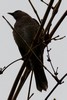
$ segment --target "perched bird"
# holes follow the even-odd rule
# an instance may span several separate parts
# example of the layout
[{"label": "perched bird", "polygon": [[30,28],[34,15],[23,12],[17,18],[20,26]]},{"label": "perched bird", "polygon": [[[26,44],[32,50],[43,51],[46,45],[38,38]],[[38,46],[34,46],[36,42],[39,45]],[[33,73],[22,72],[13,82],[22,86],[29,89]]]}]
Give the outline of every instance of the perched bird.
[{"label": "perched bird", "polygon": [[[13,33],[14,39],[16,43],[21,54],[22,57],[23,55],[23,57],[27,54],[29,49],[28,47],[23,40],[24,39],[27,43],[29,46],[30,47],[35,35],[36,35],[37,32],[40,26],[37,20],[36,20],[26,13],[22,11],[18,10],[12,13],[7,13],[13,16],[16,21],[15,25],[14,26],[14,27],[17,32],[17,34],[14,30]],[[28,70],[32,70],[32,68],[34,73],[36,84],[36,86],[39,91],[45,90],[46,91],[48,87],[48,84],[46,76],[42,65],[34,55],[35,54],[32,54],[28,61],[28,62],[26,66],[26,67]],[[38,41],[34,46],[35,47],[34,51],[36,55],[41,61],[43,64],[43,56],[44,50],[44,46],[43,44],[39,45],[37,44],[40,44],[42,42],[42,38],[43,38],[41,35]],[[42,32],[43,34],[43,29]]]}]

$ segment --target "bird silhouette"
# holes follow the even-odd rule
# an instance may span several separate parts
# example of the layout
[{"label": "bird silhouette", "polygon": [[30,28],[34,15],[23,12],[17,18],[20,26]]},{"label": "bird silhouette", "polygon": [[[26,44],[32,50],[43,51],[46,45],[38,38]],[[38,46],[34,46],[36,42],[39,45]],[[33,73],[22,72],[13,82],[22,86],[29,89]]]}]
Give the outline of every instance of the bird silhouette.
[{"label": "bird silhouette", "polygon": [[[7,13],[13,16],[16,21],[14,26],[15,30],[19,33],[17,34],[14,30],[13,33],[14,39],[17,45],[22,57],[23,57],[28,53],[29,49],[28,47],[23,40],[24,39],[29,46],[30,47],[32,42],[34,38],[37,33],[38,30],[40,26],[37,20],[31,17],[31,16],[24,12],[19,10],[16,11],[12,13]],[[39,91],[45,90],[46,91],[48,87],[48,84],[46,76],[42,65],[39,61],[35,56],[34,54],[32,54],[28,61],[27,65],[26,66],[27,70],[31,71],[33,69],[34,74],[36,83],[36,86]],[[38,45],[38,44],[42,43],[43,39],[42,40],[43,36],[40,36],[37,43],[36,42],[34,46],[35,48],[33,50],[37,57],[41,60],[42,64],[43,62],[43,58],[44,48],[44,44]],[[42,29],[42,33],[43,35],[43,31]]]}]

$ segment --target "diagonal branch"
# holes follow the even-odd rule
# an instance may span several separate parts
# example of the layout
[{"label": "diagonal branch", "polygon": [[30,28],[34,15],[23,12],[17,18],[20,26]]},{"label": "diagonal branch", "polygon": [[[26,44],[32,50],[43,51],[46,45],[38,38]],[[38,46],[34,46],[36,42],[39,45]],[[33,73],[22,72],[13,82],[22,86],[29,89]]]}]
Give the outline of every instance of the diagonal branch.
[{"label": "diagonal branch", "polygon": [[42,22],[38,31],[35,37],[34,38],[35,42],[34,40],[35,44],[39,36],[41,36],[41,32],[43,28],[43,27],[45,24],[50,11],[53,3],[54,1],[55,0],[50,0],[50,2],[46,11],[43,18]]},{"label": "diagonal branch", "polygon": [[62,83],[63,79],[67,76],[67,72],[57,83],[51,91],[47,96],[45,99],[46,100],[49,98],[49,97],[54,91],[58,86],[59,84],[60,86],[63,82]]},{"label": "diagonal branch", "polygon": [[35,13],[40,23],[41,23],[40,17],[39,16],[36,10],[31,1],[32,0],[28,0],[30,4],[33,9],[33,10]]},{"label": "diagonal branch", "polygon": [[[50,4],[47,3],[43,0],[40,1],[42,2],[48,6]],[[53,5],[51,8],[54,9]]]},{"label": "diagonal branch", "polygon": [[[46,34],[46,33],[49,29],[49,28],[51,25],[54,18],[57,13],[61,3],[61,0],[59,0],[55,6],[53,10],[52,16],[51,17],[44,31],[44,39]],[[51,39],[51,38],[50,37],[50,39]]]},{"label": "diagonal branch", "polygon": [[[15,88],[15,91],[13,95],[11,100],[16,100],[17,97],[21,89],[24,84],[24,83],[28,77],[30,73],[31,70],[27,69],[29,68],[26,68],[24,74],[20,77],[20,81],[18,86],[16,90]],[[23,65],[22,64],[22,66],[23,66]],[[9,99],[8,98],[8,100],[9,100]]]},{"label": "diagonal branch", "polygon": [[33,69],[32,71],[30,81],[29,87],[27,100],[29,100],[30,99],[32,95],[30,97],[31,86],[33,74]]},{"label": "diagonal branch", "polygon": [[52,38],[52,37],[59,26],[67,15],[67,9],[62,16],[56,24],[50,33],[50,38]]}]

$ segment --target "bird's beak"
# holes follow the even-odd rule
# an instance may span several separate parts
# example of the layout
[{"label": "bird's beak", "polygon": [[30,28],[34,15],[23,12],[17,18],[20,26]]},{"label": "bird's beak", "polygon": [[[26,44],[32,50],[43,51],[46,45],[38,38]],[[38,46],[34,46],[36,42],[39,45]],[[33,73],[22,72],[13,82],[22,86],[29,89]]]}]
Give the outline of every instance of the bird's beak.
[{"label": "bird's beak", "polygon": [[13,13],[8,13],[8,14],[13,16]]}]

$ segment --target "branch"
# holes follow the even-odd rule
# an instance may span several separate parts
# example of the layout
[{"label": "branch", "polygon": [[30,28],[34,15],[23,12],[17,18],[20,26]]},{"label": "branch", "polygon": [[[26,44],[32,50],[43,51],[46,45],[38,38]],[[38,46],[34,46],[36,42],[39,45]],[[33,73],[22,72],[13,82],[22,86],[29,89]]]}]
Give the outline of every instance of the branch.
[{"label": "branch", "polygon": [[31,1],[32,0],[28,0],[30,4],[33,9],[33,10],[35,13],[40,23],[41,23],[40,17],[39,16],[36,10]]},{"label": "branch", "polygon": [[64,39],[66,36],[65,36],[58,38],[56,38],[60,36],[59,35],[51,39],[55,41]]},{"label": "branch", "polygon": [[48,53],[47,57],[48,57],[47,61],[49,61],[53,71],[56,76],[58,75],[58,72],[56,71],[55,70],[52,63],[49,52],[50,52],[51,49],[49,50],[47,45],[47,55]]},{"label": "branch", "polygon": [[46,100],[49,98],[49,97],[58,86],[59,84],[60,86],[63,82],[62,83],[63,79],[67,76],[67,72],[57,83],[48,95],[45,99]]},{"label": "branch", "polygon": [[[35,44],[37,39],[39,36],[41,36],[41,32],[43,28],[43,27],[45,24],[50,11],[53,3],[54,1],[55,0],[50,0],[50,2],[46,11],[43,18],[42,22],[38,31],[34,39],[35,41]],[[36,38],[36,39],[35,39],[35,38]]]},{"label": "branch", "polygon": [[[58,11],[59,7],[61,3],[61,0],[59,0],[55,6],[53,10],[53,12],[51,17],[44,31],[44,39],[46,34],[46,33],[49,29],[50,26],[51,28],[52,22],[53,20]],[[51,39],[51,38],[50,37],[50,39]],[[50,42],[50,41],[49,40],[49,42]]]},{"label": "branch", "polygon": [[22,60],[22,58],[18,58],[20,59],[15,60],[6,66],[2,68],[0,68],[0,74],[4,74],[2,73],[10,66],[16,62],[20,60]]},{"label": "branch", "polygon": [[[40,1],[42,2],[48,6],[49,4],[42,0]],[[53,5],[51,8],[54,9]]]},{"label": "branch", "polygon": [[52,38],[52,37],[59,26],[67,15],[67,9],[62,16],[54,27],[50,33],[50,38]]},{"label": "branch", "polygon": [[[16,100],[17,97],[22,87],[23,86],[31,71],[31,69],[26,68],[24,74],[20,78],[19,80],[20,80],[18,87],[16,87],[14,94],[13,94],[12,99],[10,99],[10,100]],[[23,68],[24,66],[22,65]],[[9,99],[8,100],[9,100]]]},{"label": "branch", "polygon": [[[29,87],[27,100],[29,100],[33,95],[30,96],[31,87],[33,74],[33,69],[32,71],[30,80]],[[33,92],[33,94],[34,94],[34,93]]]}]

